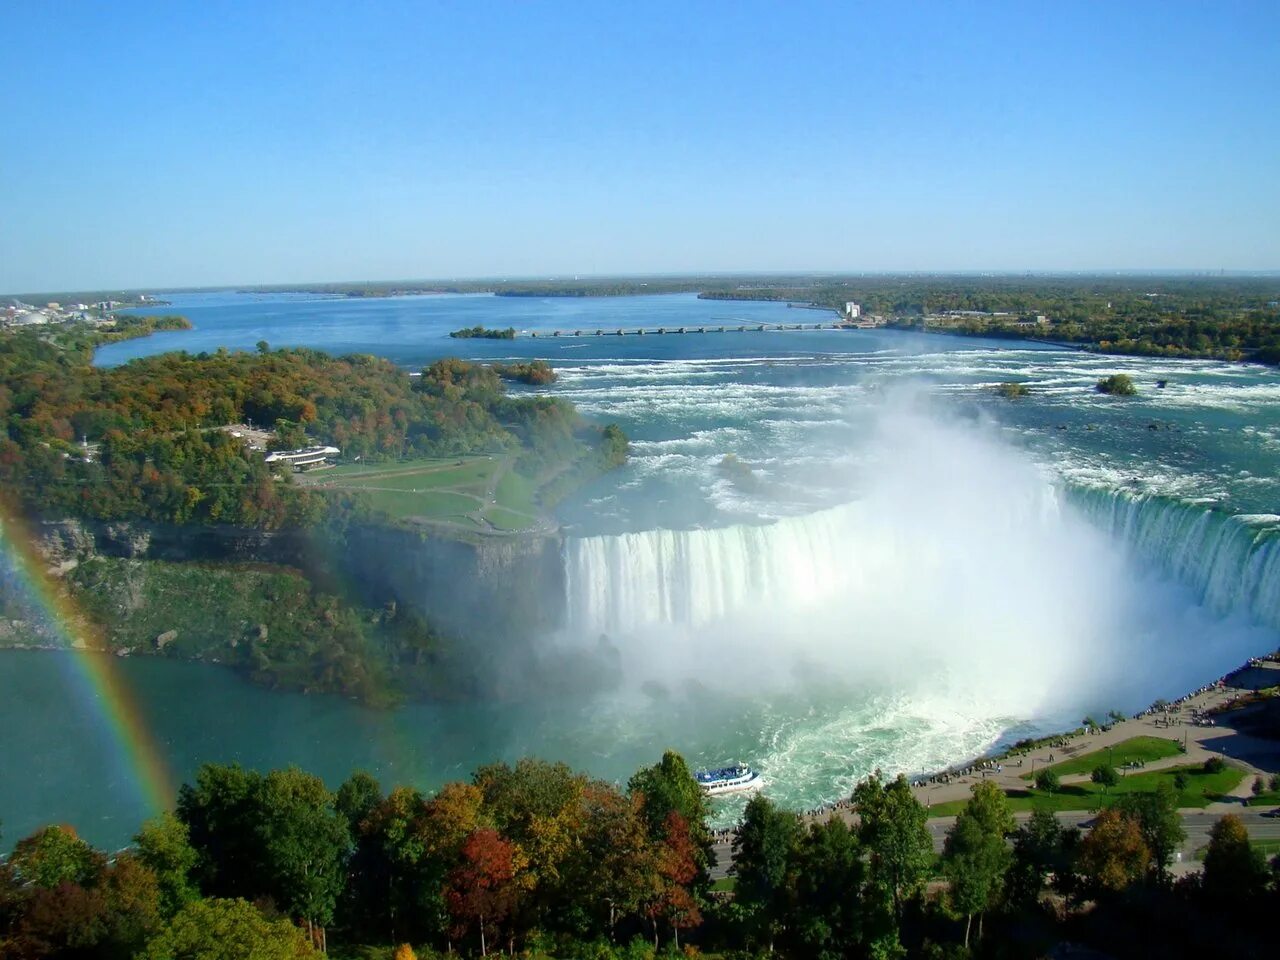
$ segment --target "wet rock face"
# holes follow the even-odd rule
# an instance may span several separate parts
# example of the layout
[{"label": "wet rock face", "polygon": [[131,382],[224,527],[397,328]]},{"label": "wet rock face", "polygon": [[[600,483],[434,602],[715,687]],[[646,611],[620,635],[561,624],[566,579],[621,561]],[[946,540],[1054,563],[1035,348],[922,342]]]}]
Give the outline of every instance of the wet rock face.
[{"label": "wet rock face", "polygon": [[[488,646],[523,643],[563,624],[565,587],[562,538],[555,536],[480,537],[469,541],[434,535],[415,528],[371,525],[349,528],[341,542],[307,530],[265,531],[231,527],[178,527],[132,522],[104,523],[70,519],[35,523],[36,546],[51,571],[64,574],[92,556],[179,562],[253,562],[277,564],[298,568],[321,589],[337,593],[337,584],[357,586],[364,604],[377,607],[390,602],[415,611],[443,631]],[[265,627],[258,627],[258,640],[266,641]]]}]

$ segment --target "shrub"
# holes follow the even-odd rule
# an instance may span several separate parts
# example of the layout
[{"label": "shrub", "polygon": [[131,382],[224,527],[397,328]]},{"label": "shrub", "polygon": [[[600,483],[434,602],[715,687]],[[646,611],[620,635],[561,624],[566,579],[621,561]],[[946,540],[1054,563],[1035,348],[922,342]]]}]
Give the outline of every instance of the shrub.
[{"label": "shrub", "polygon": [[1099,380],[1096,386],[1096,390],[1101,393],[1118,396],[1132,396],[1137,394],[1137,390],[1131,378],[1125,374],[1116,374]]}]

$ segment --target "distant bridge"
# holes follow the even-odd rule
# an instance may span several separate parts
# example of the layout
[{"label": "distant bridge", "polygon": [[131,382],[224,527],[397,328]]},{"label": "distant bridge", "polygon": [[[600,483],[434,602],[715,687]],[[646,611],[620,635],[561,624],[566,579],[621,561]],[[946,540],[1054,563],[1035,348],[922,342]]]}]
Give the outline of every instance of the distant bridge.
[{"label": "distant bridge", "polygon": [[782,331],[852,329],[864,326],[841,321],[828,323],[805,324],[801,323],[793,324],[767,323],[754,324],[659,327],[572,329],[545,331],[519,331],[516,335],[534,338],[573,338],[615,336],[651,336]]}]

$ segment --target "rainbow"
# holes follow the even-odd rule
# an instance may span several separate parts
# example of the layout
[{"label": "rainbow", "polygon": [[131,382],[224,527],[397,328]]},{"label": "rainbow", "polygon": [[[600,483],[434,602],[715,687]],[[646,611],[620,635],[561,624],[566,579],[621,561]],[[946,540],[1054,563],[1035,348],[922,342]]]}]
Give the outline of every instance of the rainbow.
[{"label": "rainbow", "polygon": [[67,649],[68,678],[73,694],[99,714],[110,737],[115,763],[128,780],[150,816],[173,808],[175,800],[173,776],[115,656],[108,652],[99,631],[80,613],[64,589],[46,572],[45,563],[34,548],[34,539],[17,512],[0,506],[0,572],[16,586],[22,601],[59,647]]}]

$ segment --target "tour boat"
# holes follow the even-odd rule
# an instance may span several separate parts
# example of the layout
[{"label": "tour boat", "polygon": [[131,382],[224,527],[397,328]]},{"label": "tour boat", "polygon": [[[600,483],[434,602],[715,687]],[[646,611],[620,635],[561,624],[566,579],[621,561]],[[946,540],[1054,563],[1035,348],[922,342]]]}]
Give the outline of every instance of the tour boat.
[{"label": "tour boat", "polygon": [[698,770],[695,775],[698,784],[707,794],[712,796],[727,793],[757,790],[763,783],[761,775],[745,764],[740,763],[733,766],[712,770]]}]

